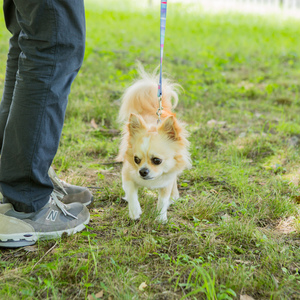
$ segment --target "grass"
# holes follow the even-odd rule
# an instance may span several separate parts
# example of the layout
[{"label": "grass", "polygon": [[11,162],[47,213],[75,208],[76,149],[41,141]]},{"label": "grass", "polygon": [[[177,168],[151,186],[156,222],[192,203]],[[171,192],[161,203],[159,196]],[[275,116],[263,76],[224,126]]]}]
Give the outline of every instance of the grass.
[{"label": "grass", "polygon": [[[95,198],[91,211],[91,223],[84,233],[54,241],[43,241],[34,246],[0,252],[0,297],[10,299],[237,299],[246,294],[256,299],[300,299],[300,252],[299,189],[300,99],[299,20],[231,14],[188,13],[183,5],[169,3],[165,47],[164,68],[184,89],[177,110],[177,116],[187,122],[190,133],[193,168],[183,174],[179,181],[181,197],[169,210],[169,222],[163,225],[155,222],[156,192],[147,190],[139,191],[143,212],[140,221],[134,222],[129,219],[126,205],[122,200],[120,165],[113,162],[118,150],[119,138],[119,126],[116,121],[120,95],[136,76],[136,59],[140,60],[150,72],[159,64],[158,33],[159,11],[157,7],[141,10],[118,4],[111,6],[87,1],[87,38],[85,62],[73,85],[59,150],[53,164],[61,178],[71,183],[90,186]],[[8,34],[3,28],[0,33],[0,83],[3,87]]]}]

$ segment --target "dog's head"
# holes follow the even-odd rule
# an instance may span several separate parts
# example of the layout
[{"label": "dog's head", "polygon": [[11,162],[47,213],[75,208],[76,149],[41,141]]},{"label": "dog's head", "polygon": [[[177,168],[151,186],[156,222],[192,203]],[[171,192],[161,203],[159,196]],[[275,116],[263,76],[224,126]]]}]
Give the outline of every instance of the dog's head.
[{"label": "dog's head", "polygon": [[174,116],[170,115],[163,120],[156,126],[148,126],[140,115],[132,114],[131,113],[127,127],[129,135],[128,146],[126,157],[128,161],[133,167],[136,172],[135,175],[145,180],[153,180],[158,178],[163,174],[171,172],[179,173],[185,168],[189,166],[189,156],[187,150],[187,140],[182,135],[182,130]]}]

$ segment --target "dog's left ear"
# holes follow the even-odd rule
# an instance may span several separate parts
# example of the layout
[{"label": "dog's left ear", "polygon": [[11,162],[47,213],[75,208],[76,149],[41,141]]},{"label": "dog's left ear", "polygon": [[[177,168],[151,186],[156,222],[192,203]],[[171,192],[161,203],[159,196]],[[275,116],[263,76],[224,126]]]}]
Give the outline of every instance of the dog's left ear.
[{"label": "dog's left ear", "polygon": [[180,134],[180,129],[174,117],[173,116],[169,116],[164,120],[160,126],[159,125],[158,132],[160,132],[166,134],[167,134],[168,138],[172,140],[177,141],[180,139],[179,132]]}]

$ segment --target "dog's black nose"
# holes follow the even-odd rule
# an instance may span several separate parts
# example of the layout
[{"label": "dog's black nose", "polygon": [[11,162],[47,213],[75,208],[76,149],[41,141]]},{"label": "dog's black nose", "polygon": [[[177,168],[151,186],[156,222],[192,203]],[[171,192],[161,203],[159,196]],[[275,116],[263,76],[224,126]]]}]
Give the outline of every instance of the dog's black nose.
[{"label": "dog's black nose", "polygon": [[145,168],[143,168],[139,170],[139,172],[142,177],[146,177],[149,173],[150,172],[149,169]]}]

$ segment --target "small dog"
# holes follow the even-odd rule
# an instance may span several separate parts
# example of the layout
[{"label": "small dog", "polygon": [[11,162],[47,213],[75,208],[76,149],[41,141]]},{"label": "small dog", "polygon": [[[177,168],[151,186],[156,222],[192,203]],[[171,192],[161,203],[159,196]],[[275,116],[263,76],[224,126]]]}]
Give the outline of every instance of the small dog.
[{"label": "small dog", "polygon": [[167,221],[167,210],[172,198],[176,201],[179,197],[177,185],[177,177],[183,170],[191,167],[189,148],[189,143],[187,139],[188,134],[183,123],[176,119],[175,115],[171,110],[176,107],[178,100],[178,89],[179,85],[173,83],[167,79],[163,79],[162,88],[162,104],[163,108],[160,122],[158,122],[157,112],[159,105],[157,94],[158,88],[157,83],[158,81],[157,76],[148,74],[140,66],[139,71],[141,78],[126,90],[123,96],[119,114],[119,121],[124,124],[123,133],[117,160],[123,162],[122,177],[122,186],[125,192],[125,200],[128,201],[130,218],[134,220],[138,219],[142,212],[138,199],[138,187],[145,187],[153,189],[158,189],[159,194],[157,208],[159,215],[157,219],[163,223]]}]

